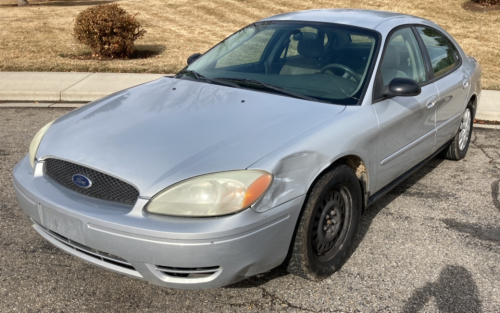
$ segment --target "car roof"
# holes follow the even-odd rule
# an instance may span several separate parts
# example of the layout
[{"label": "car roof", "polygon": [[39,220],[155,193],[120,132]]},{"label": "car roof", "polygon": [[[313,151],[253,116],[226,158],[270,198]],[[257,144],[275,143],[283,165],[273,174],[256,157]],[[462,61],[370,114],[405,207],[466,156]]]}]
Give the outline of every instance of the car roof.
[{"label": "car roof", "polygon": [[[303,21],[322,22],[342,24],[356,26],[366,28],[373,29],[380,24],[385,21],[396,18],[413,19],[417,19],[421,21],[423,19],[413,16],[399,13],[373,10],[349,9],[322,9],[318,10],[311,10],[294,12],[276,15],[266,18],[260,21],[276,21],[280,20],[285,21]],[[408,23],[412,21],[404,21]]]}]

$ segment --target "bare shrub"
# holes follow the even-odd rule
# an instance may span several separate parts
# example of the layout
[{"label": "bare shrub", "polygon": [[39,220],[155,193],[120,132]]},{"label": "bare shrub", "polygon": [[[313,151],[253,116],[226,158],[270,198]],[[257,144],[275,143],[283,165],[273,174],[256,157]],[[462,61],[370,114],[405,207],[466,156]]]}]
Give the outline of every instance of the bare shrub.
[{"label": "bare shrub", "polygon": [[134,45],[134,41],[143,36],[146,32],[135,18],[136,15],[132,15],[127,12],[116,4],[105,4],[91,7],[79,13],[75,21],[73,35],[76,40],[90,47],[95,55],[116,58],[126,58],[132,56]]}]

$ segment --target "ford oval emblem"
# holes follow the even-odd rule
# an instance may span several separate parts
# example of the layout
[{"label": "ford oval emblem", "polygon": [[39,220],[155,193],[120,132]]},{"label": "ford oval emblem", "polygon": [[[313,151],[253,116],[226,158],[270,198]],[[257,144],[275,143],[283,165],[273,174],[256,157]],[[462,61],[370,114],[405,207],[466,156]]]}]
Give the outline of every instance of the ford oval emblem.
[{"label": "ford oval emblem", "polygon": [[78,186],[86,189],[91,187],[92,185],[92,183],[90,179],[85,176],[81,174],[76,174],[72,176],[72,178],[73,182]]}]

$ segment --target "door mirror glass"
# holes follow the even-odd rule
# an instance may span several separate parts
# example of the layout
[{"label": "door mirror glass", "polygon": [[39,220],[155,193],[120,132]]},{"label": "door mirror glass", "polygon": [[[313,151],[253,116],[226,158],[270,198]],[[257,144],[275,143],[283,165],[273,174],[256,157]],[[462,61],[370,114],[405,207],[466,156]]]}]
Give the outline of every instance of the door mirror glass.
[{"label": "door mirror glass", "polygon": [[390,97],[401,96],[405,97],[412,96],[418,96],[421,92],[421,88],[419,84],[415,81],[411,79],[407,78],[394,78],[390,83],[388,87],[388,92],[386,93],[386,97]]},{"label": "door mirror glass", "polygon": [[198,59],[202,54],[200,53],[195,53],[188,57],[187,62],[188,66],[189,65]]}]

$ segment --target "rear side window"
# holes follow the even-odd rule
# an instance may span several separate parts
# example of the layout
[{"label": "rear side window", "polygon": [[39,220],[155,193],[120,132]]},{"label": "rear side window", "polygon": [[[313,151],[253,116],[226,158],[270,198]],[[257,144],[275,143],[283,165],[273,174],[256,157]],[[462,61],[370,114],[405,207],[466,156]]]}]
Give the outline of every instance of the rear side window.
[{"label": "rear side window", "polygon": [[442,76],[452,71],[459,63],[459,55],[455,46],[440,33],[438,31],[431,28],[423,27],[417,27],[418,32],[420,35],[428,52],[431,62],[434,75],[435,78]]}]

